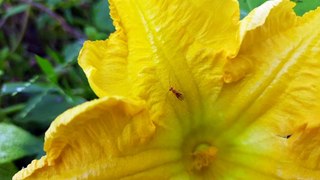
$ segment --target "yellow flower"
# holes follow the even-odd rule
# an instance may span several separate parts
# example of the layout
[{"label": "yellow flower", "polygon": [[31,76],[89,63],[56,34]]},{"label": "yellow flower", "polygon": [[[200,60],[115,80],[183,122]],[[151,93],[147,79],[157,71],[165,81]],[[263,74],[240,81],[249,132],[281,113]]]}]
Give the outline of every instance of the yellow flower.
[{"label": "yellow flower", "polygon": [[44,148],[47,154],[39,160],[35,160],[26,168],[15,174],[14,179],[167,179],[316,179],[320,177],[320,31],[320,8],[301,17],[297,17],[292,10],[294,4],[288,0],[277,0],[269,1],[253,11],[243,20],[239,22],[239,9],[237,0],[134,0],[110,0],[111,13],[116,30],[106,41],[86,42],[79,56],[79,63],[84,70],[93,89],[100,98],[66,111],[54,121],[46,134]]}]

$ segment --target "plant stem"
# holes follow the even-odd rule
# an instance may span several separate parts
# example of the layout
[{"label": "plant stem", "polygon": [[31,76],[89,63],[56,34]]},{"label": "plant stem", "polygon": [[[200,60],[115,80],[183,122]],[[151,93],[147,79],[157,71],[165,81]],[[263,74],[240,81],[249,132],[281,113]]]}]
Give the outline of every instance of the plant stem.
[{"label": "plant stem", "polygon": [[18,104],[2,109],[2,113],[8,115],[6,114],[11,114],[18,111],[22,110],[25,106],[25,104]]},{"label": "plant stem", "polygon": [[32,1],[33,0],[20,0],[20,2],[27,3],[31,5],[31,6],[36,8],[46,13],[54,19],[59,22],[64,31],[70,34],[74,37],[78,39],[86,39],[86,36],[80,32],[70,26],[65,20],[65,19],[51,10],[43,5]]},{"label": "plant stem", "polygon": [[28,7],[25,13],[23,21],[22,26],[21,32],[17,40],[17,41],[13,47],[12,46],[11,53],[16,51],[16,50],[19,46],[25,34],[29,20],[30,11],[30,7]]}]

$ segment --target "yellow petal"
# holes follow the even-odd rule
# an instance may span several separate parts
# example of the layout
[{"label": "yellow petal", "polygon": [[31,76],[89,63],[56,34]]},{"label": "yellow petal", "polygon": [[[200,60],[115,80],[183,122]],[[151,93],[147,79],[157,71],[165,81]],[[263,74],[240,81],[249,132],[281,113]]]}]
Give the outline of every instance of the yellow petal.
[{"label": "yellow petal", "polygon": [[[251,133],[247,134],[251,140],[243,141],[232,149],[232,154],[227,157],[227,162],[232,162],[243,166],[237,166],[232,169],[232,172],[240,171],[240,177],[250,177],[250,171],[254,171],[256,174],[251,178],[260,177],[266,179],[317,179],[320,175],[320,159],[319,161],[320,153],[319,149],[320,141],[319,126],[310,128],[305,125],[301,126],[286,136],[277,136],[273,134],[274,130],[270,129],[266,123],[261,123],[260,127],[250,128]],[[245,169],[245,171],[241,171],[241,167]],[[255,137],[251,137],[254,133]]]},{"label": "yellow petal", "polygon": [[240,79],[244,77],[248,72],[254,68],[252,58],[242,54],[243,52],[252,51],[252,47],[257,45],[257,43],[263,42],[272,37],[280,34],[291,28],[297,24],[297,17],[292,9],[294,5],[294,3],[288,0],[271,0],[266,2],[249,13],[241,22],[240,30],[240,34],[241,44],[238,56],[232,61],[227,64],[225,70],[225,77],[224,75],[225,82],[229,83]]},{"label": "yellow petal", "polygon": [[241,38],[243,44],[241,47],[243,51],[246,47],[251,46],[255,43],[255,37],[254,36],[259,37],[259,40],[263,40],[282,32],[294,26],[298,17],[295,14],[292,9],[295,4],[288,0],[269,0],[260,6],[250,12],[241,22],[240,30]]},{"label": "yellow petal", "polygon": [[[79,55],[79,64],[83,69],[87,76],[89,83],[91,87],[98,96],[102,97],[108,95],[117,95],[128,96],[132,92],[128,90],[130,84],[127,78],[127,59],[126,61],[127,53],[127,43],[122,39],[126,37],[120,32],[117,32],[110,35],[109,40],[105,41],[86,41]],[[108,93],[106,92],[106,88],[108,89]]]},{"label": "yellow petal", "polygon": [[[261,42],[259,38],[263,30],[264,26],[260,26],[261,30],[257,31],[257,36],[252,32],[256,43],[254,46],[246,47],[246,51],[240,51],[236,58],[231,59],[226,67],[227,75],[230,85],[224,87],[220,101],[219,110],[228,112],[224,115],[232,119],[238,119],[238,121],[244,123],[250,119],[255,119],[261,115],[272,114],[273,119],[282,119],[286,117],[287,120],[296,119],[293,123],[297,123],[301,125],[305,121],[310,121],[307,123],[320,123],[316,120],[319,116],[319,106],[316,100],[320,98],[320,65],[319,61],[320,57],[320,30],[316,27],[320,27],[320,8],[312,12],[298,20],[295,26],[288,29],[284,29],[275,34],[270,35],[268,39],[263,39]],[[246,66],[245,64],[250,64],[251,68],[246,73],[238,71],[239,64]],[[269,23],[276,25],[282,23],[274,16],[270,15]],[[236,76],[240,74],[246,74],[242,78]],[[286,6],[284,2],[278,6]],[[237,82],[236,79],[243,79]],[[269,110],[275,113],[268,113]],[[282,10],[285,8],[278,8],[277,9]],[[275,10],[273,13],[278,14]],[[267,29],[265,32],[270,33]],[[311,118],[312,121],[306,120]],[[265,28],[269,29],[269,25]],[[226,108],[231,106],[232,104],[232,108]],[[248,119],[243,121],[240,119]],[[280,13],[290,14],[285,12]]]},{"label": "yellow petal", "polygon": [[[185,114],[187,106],[193,114],[199,114],[207,99],[214,100],[222,85],[223,66],[225,62],[225,57],[234,55],[239,43],[239,9],[237,0],[206,0],[192,1],[176,0],[172,1],[144,0],[133,1],[125,0],[112,0],[110,4],[112,18],[114,19],[117,31],[105,41],[86,42],[79,56],[79,63],[84,70],[95,93],[100,97],[116,95],[143,99],[147,101],[152,119],[158,119],[163,113],[162,109],[169,106],[179,115]],[[172,87],[174,91],[168,91]]]},{"label": "yellow petal", "polygon": [[289,159],[287,164],[291,168],[287,168],[283,173],[286,179],[293,179],[299,177],[302,179],[314,179],[320,176],[320,148],[319,150],[320,144],[320,126],[311,127],[307,127],[307,125],[303,125],[294,132],[288,141],[289,152],[288,153]]},{"label": "yellow petal", "polygon": [[67,111],[58,117],[52,124],[46,134],[44,148],[47,154],[39,160],[35,160],[25,169],[16,174],[13,179],[65,179],[78,178],[101,179],[112,179],[142,177],[151,177],[155,174],[166,177],[162,174],[171,175],[181,170],[182,165],[179,163],[180,153],[172,147],[168,146],[174,141],[166,143],[168,147],[167,149],[156,146],[149,142],[151,138],[155,138],[155,126],[148,119],[148,115],[144,109],[144,105],[140,102],[130,101],[122,99],[112,98],[101,98],[101,99],[88,102]]},{"label": "yellow petal", "polygon": [[[105,179],[169,179],[282,179],[303,178],[316,179],[319,174],[318,151],[306,151],[305,156],[298,156],[303,147],[314,149],[318,144],[318,135],[315,131],[300,127],[318,128],[320,121],[320,105],[317,100],[320,99],[320,41],[320,29],[320,9],[310,13],[301,18],[296,17],[291,10],[292,4],[288,1],[268,1],[265,5],[267,13],[263,13],[264,8],[259,8],[251,14],[249,19],[243,21],[241,38],[237,23],[232,17],[238,16],[238,10],[233,9],[237,1],[208,1],[148,1],[144,3],[139,1],[115,0],[110,4],[117,31],[108,41],[87,42],[81,53],[79,60],[87,75],[91,85],[102,99],[81,106],[59,117],[48,132],[45,147],[47,155],[16,175],[49,177],[51,172],[57,178],[72,178],[70,177]],[[215,19],[221,19],[220,32],[206,32],[207,27],[214,27]],[[304,144],[301,139],[309,138],[316,135],[315,144]],[[290,20],[289,24],[281,25],[279,19],[283,21],[288,14]],[[108,98],[115,95],[124,96],[131,100]],[[221,46],[218,46],[219,33],[223,34]],[[219,7],[232,4],[230,9],[224,9]],[[217,12],[222,16],[214,16],[208,12]],[[193,22],[198,26],[196,31]],[[241,39],[241,47],[237,47]],[[85,165],[79,167],[80,162]]]},{"label": "yellow petal", "polygon": [[[319,158],[315,159],[307,158],[300,162],[290,161],[292,157],[291,150],[287,137],[293,136],[304,123],[311,127],[317,127],[320,122],[320,106],[319,102],[320,96],[320,28],[320,8],[307,14],[301,18],[293,16],[292,5],[289,1],[281,1],[277,6],[273,6],[268,15],[262,24],[252,26],[245,35],[238,55],[229,61],[225,68],[226,74],[225,80],[230,84],[224,86],[216,104],[216,109],[224,122],[220,123],[217,141],[224,142],[233,139],[234,143],[229,146],[235,147],[235,151],[230,150],[234,156],[230,156],[226,161],[237,163],[249,169],[257,170],[261,176],[289,179],[293,178],[302,179],[316,179],[319,175],[319,167],[314,167],[313,171],[305,167],[309,164],[319,163]],[[253,19],[259,19],[259,17],[253,17],[261,14],[264,9],[258,8],[251,17]],[[281,24],[287,18],[290,23],[285,25]],[[268,7],[269,2],[263,7]],[[313,154],[315,158],[319,154]],[[310,144],[310,148],[315,147]],[[302,152],[301,149],[296,151]]]}]

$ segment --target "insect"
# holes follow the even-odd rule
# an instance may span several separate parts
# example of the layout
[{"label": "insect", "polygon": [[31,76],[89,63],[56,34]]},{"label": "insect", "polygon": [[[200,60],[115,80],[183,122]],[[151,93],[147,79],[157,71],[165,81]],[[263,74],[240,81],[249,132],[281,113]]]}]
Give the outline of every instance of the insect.
[{"label": "insect", "polygon": [[176,90],[172,87],[170,87],[169,90],[170,91],[176,96],[176,98],[182,101],[184,99],[183,94]]},{"label": "insect", "polygon": [[277,135],[282,138],[289,139],[292,135],[293,134],[289,134],[285,135]]}]

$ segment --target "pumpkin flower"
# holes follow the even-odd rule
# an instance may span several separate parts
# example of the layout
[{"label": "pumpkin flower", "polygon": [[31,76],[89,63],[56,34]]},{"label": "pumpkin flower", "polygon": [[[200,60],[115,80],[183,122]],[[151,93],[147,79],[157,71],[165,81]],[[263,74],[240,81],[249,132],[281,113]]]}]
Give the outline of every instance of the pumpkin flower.
[{"label": "pumpkin flower", "polygon": [[13,179],[259,179],[316,179],[320,177],[320,26],[320,8],[310,12],[301,17],[295,15],[292,9],[296,5],[288,0],[271,0],[252,11],[245,19],[239,21],[239,8],[237,0],[199,0],[195,1],[183,0],[109,0],[111,13],[116,30],[106,41],[86,41],[80,53],[78,62],[85,72],[91,87],[99,98],[66,111],[53,122],[46,133],[44,148],[46,155],[39,160],[35,160],[27,167],[16,174]]}]

